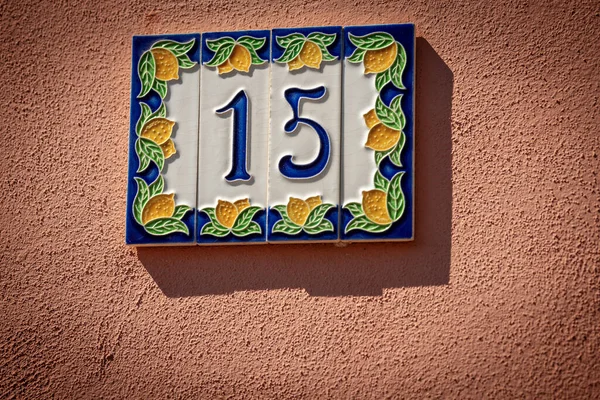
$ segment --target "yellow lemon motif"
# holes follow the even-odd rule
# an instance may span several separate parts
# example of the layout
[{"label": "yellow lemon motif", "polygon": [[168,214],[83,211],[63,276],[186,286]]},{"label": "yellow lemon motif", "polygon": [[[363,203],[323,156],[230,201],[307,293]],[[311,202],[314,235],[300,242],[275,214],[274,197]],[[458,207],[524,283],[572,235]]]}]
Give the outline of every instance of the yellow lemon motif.
[{"label": "yellow lemon motif", "polygon": [[375,111],[376,110],[372,109],[370,111],[363,115],[363,117],[368,128],[370,129],[381,122],[377,116]]},{"label": "yellow lemon motif", "polygon": [[163,152],[164,158],[167,159],[177,152],[174,143],[171,138],[167,140],[167,141],[160,145],[161,148]]},{"label": "yellow lemon motif", "polygon": [[142,211],[142,222],[144,225],[151,221],[159,218],[170,217],[173,215],[174,210],[175,206],[174,197],[175,193],[171,194],[160,194],[155,196],[150,199],[144,207]]},{"label": "yellow lemon motif", "polygon": [[225,74],[233,70],[234,69],[229,60],[229,59],[217,67],[218,73],[219,74]]},{"label": "yellow lemon motif", "polygon": [[150,50],[154,58],[156,67],[155,73],[155,77],[160,80],[167,81],[180,78],[178,76],[178,62],[176,56],[170,51],[166,49],[160,48]]},{"label": "yellow lemon motif", "polygon": [[216,209],[216,217],[219,223],[224,226],[228,228],[232,227],[239,213],[235,205],[229,201],[219,200]]},{"label": "yellow lemon motif", "polygon": [[300,226],[304,225],[311,211],[316,207],[322,203],[321,196],[314,196],[308,198],[304,200],[298,198],[290,197],[286,208],[288,216],[293,222]]},{"label": "yellow lemon motif", "polygon": [[377,189],[362,192],[362,204],[363,210],[367,218],[373,222],[382,225],[390,224],[392,221],[387,210],[386,193]]},{"label": "yellow lemon motif", "polygon": [[321,204],[322,204],[322,201],[321,196],[314,196],[306,199],[306,203],[307,203],[309,207],[309,211],[311,211],[316,207]]},{"label": "yellow lemon motif", "polygon": [[248,72],[250,68],[251,62],[251,56],[249,51],[243,46],[236,44],[229,58],[229,62],[231,63],[232,67],[239,71]]},{"label": "yellow lemon motif", "polygon": [[393,63],[397,55],[397,45],[395,42],[390,45],[382,49],[378,50],[369,50],[365,53],[364,62],[365,70],[364,72],[365,74],[382,72],[388,69]]},{"label": "yellow lemon motif", "polygon": [[290,72],[291,71],[296,70],[302,68],[304,65],[302,61],[300,59],[298,55],[297,57],[292,60],[293,61],[288,62],[288,67]]},{"label": "yellow lemon motif", "polygon": [[298,56],[301,62],[308,67],[318,69],[322,61],[322,54],[321,50],[318,45],[311,41],[307,40],[304,44],[303,47]]},{"label": "yellow lemon motif", "polygon": [[154,118],[146,123],[142,129],[140,136],[151,140],[157,144],[161,145],[167,141],[171,137],[172,129],[175,124],[175,122],[169,120],[164,118]]},{"label": "yellow lemon motif", "polygon": [[242,211],[250,206],[250,202],[248,198],[238,200],[233,203],[223,200],[218,200],[217,206],[215,210],[217,221],[222,225],[228,228],[230,228],[234,225],[235,221],[238,216]]},{"label": "yellow lemon motif", "polygon": [[400,131],[395,130],[388,127],[381,123],[379,123],[371,128],[368,134],[367,142],[366,142],[365,146],[372,149],[376,151],[383,151],[391,149],[399,141],[400,135]]},{"label": "yellow lemon motif", "polygon": [[250,202],[248,198],[246,198],[244,199],[238,200],[234,202],[234,204],[238,212],[239,213],[243,212],[242,211],[250,206]]},{"label": "yellow lemon motif", "polygon": [[290,197],[286,208],[289,218],[295,223],[300,226],[303,226],[310,212],[310,208],[308,204],[304,200],[296,198]]}]

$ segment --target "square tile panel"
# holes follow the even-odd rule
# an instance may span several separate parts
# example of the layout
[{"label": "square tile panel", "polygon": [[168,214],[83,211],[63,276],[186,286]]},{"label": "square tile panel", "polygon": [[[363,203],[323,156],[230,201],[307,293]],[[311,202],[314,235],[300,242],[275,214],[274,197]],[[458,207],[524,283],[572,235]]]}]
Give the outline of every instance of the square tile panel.
[{"label": "square tile panel", "polygon": [[202,67],[201,87],[197,217],[197,244],[237,244],[264,243],[266,239],[266,225],[268,153],[270,58],[270,31],[253,31],[203,33],[202,38]]},{"label": "square tile panel", "polygon": [[126,243],[132,245],[182,245],[195,243],[195,217],[197,166],[198,117],[200,70],[200,34],[195,34],[177,35],[133,36],[132,47],[131,111],[130,118],[128,175],[126,230]]},{"label": "square tile panel", "polygon": [[342,197],[341,238],[346,241],[412,240],[414,227],[414,111],[415,57],[415,33],[413,24],[344,27],[344,72]]},{"label": "square tile panel", "polygon": [[269,137],[269,187],[268,242],[321,242],[338,240],[339,193],[340,185],[341,100],[342,90],[342,27],[313,27],[308,28],[274,29],[271,33],[272,50],[271,59],[271,125]]}]

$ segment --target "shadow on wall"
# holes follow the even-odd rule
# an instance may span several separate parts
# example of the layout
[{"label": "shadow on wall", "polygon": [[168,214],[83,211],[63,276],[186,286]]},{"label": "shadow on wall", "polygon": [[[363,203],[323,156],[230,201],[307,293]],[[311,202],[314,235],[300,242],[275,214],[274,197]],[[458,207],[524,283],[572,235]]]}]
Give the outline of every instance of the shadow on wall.
[{"label": "shadow on wall", "polygon": [[313,296],[334,296],[349,295],[366,296],[381,295],[384,288],[437,285],[443,285],[449,282],[451,250],[452,196],[451,165],[451,104],[453,88],[453,74],[425,39],[417,37],[416,94],[416,190],[415,241],[402,243],[354,243],[342,248],[327,244],[299,245],[281,245],[171,248],[138,248],[138,258],[166,296],[177,297],[232,293],[236,291],[290,288],[302,288]]}]

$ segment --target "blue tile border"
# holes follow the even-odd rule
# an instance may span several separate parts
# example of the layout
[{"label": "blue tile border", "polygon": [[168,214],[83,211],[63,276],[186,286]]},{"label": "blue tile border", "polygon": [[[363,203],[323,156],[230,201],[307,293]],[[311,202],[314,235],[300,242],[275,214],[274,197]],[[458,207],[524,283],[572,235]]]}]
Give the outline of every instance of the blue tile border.
[{"label": "blue tile border", "polygon": [[400,220],[396,222],[385,233],[373,233],[357,230],[344,233],[345,227],[352,218],[351,214],[346,208],[342,211],[340,231],[342,241],[354,241],[369,240],[373,241],[390,240],[412,240],[414,236],[414,133],[415,125],[414,121],[415,71],[415,60],[416,56],[414,24],[399,24],[395,25],[384,25],[354,26],[344,27],[344,47],[345,59],[351,56],[356,49],[349,39],[348,35],[362,36],[375,32],[385,32],[391,35],[404,46],[407,57],[406,67],[404,71],[403,80],[406,89],[402,90],[395,87],[391,82],[384,86],[381,91],[381,98],[385,105],[389,106],[391,100],[399,94],[403,94],[402,108],[406,118],[406,125],[404,129],[406,141],[402,154],[402,161],[403,167],[397,167],[386,158],[382,162],[380,170],[383,176],[389,180],[397,173],[403,171],[405,172],[401,186],[405,196],[406,208]]},{"label": "blue tile border", "polygon": [[140,101],[150,106],[153,113],[163,103],[160,97],[153,89],[141,98],[136,98],[141,88],[141,84],[137,71],[138,63],[142,54],[148,50],[156,41],[166,39],[181,42],[186,42],[192,39],[196,39],[194,45],[187,54],[192,61],[200,62],[200,34],[194,33],[191,34],[175,34],[135,36],[132,39],[132,59],[130,105],[129,141],[128,160],[127,202],[126,215],[126,245],[176,245],[195,244],[195,208],[188,212],[182,219],[189,231],[189,235],[177,232],[163,236],[154,236],[147,233],[144,228],[137,223],[133,217],[132,209],[137,190],[137,185],[133,177],[138,177],[142,179],[148,184],[152,183],[159,175],[159,169],[152,162],[149,168],[141,173],[136,173],[139,165],[138,158],[135,151],[135,143],[137,139],[135,128],[140,115]]}]

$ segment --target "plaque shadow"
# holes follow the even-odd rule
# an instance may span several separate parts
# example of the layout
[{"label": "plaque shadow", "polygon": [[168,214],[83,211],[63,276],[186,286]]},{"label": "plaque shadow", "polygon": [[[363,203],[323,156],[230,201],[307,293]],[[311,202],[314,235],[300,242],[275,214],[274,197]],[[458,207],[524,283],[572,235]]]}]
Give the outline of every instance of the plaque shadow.
[{"label": "plaque shadow", "polygon": [[452,135],[451,124],[453,81],[453,73],[425,39],[417,39],[415,130],[415,240],[411,242],[369,243],[354,243],[347,245],[319,244],[293,245],[289,244],[142,248],[137,249],[138,258],[164,294],[169,297],[183,297],[233,293],[237,291],[284,289],[304,289],[310,296],[380,296],[386,288],[444,285],[449,283],[451,261],[452,223]]}]

